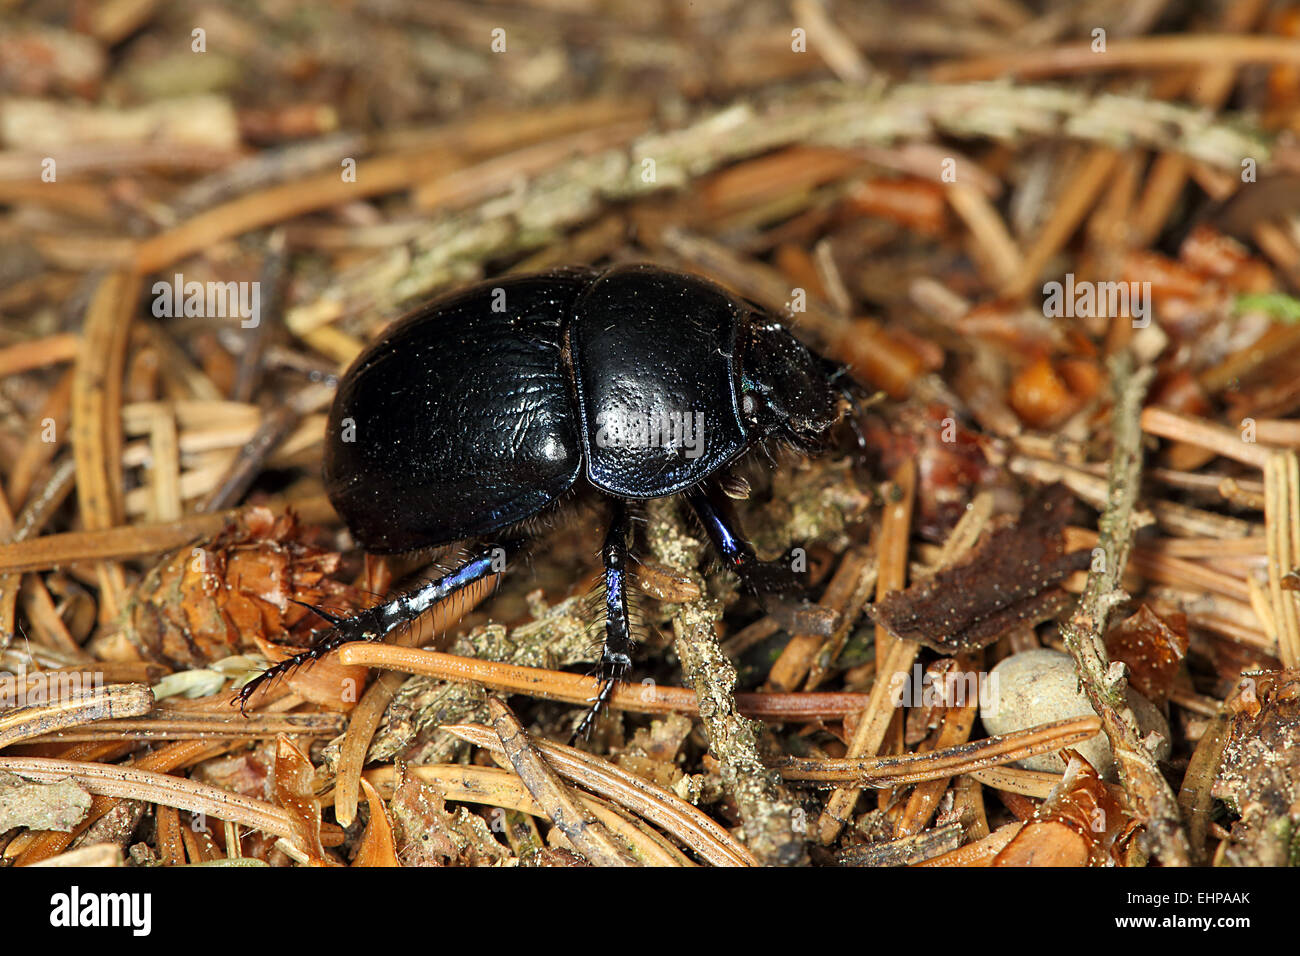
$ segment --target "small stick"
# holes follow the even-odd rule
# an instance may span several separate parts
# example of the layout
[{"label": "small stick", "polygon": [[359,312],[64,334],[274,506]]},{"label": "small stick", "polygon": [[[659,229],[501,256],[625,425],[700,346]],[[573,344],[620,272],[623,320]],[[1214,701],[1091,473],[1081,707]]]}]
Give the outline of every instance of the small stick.
[{"label": "small stick", "polygon": [[[861,716],[848,744],[847,759],[874,756],[880,749],[894,719],[900,715],[900,701],[903,683],[898,677],[909,672],[920,650],[918,643],[894,637],[881,625],[877,624],[875,631],[877,672],[866,709]],[[879,569],[876,588],[877,600],[905,585],[916,475],[915,462],[909,459],[895,474],[893,486],[894,501],[887,504],[883,512],[878,548]],[[830,796],[818,820],[816,837],[824,846],[834,842],[850,815],[860,793],[860,787],[848,787],[835,790]]]},{"label": "small stick", "polygon": [[[88,531],[106,530],[122,523],[124,512],[121,459],[123,434],[120,414],[125,356],[141,278],[129,272],[114,272],[101,281],[87,311],[73,378],[71,436],[77,467],[76,489],[81,520]],[[115,562],[102,562],[96,566],[101,589],[100,620],[114,621],[125,605],[127,590],[123,568]]]},{"label": "small stick", "polygon": [[1286,37],[1210,34],[1184,34],[1112,40],[1103,55],[1096,53],[1088,43],[1009,51],[994,55],[940,64],[930,71],[930,79],[942,82],[963,82],[988,80],[1007,75],[1030,78],[1135,69],[1142,70],[1177,67],[1198,68],[1209,62],[1223,67],[1256,64],[1300,64],[1300,45]]},{"label": "small stick", "polygon": [[[440,652],[384,644],[354,643],[338,649],[340,663],[392,669],[453,681],[479,683],[499,691],[524,694],[539,698],[588,705],[600,688],[600,682],[594,678],[571,673],[459,656]],[[737,705],[745,716],[776,721],[825,720],[842,719],[845,715],[864,708],[868,695],[853,693],[796,693],[788,694],[744,693],[736,695]],[[699,712],[698,700],[692,689],[654,684],[634,686],[620,684],[614,688],[608,703],[613,708],[649,714],[681,713],[696,716]]]},{"label": "small stick", "polygon": [[[50,570],[73,562],[142,557],[177,548],[220,531],[227,522],[239,516],[241,508],[215,514],[189,516],[174,522],[113,527],[100,531],[72,532],[51,535],[0,545],[0,573]],[[337,521],[335,514],[324,495],[278,504],[292,506],[304,522]]]},{"label": "small stick", "polygon": [[1062,248],[1085,217],[1108,182],[1120,154],[1114,149],[1103,145],[1092,149],[1078,164],[1067,180],[1068,186],[1023,257],[1020,271],[1000,289],[1002,295],[1016,299],[1026,296],[1038,281],[1040,274],[1054,255]]},{"label": "small stick", "polygon": [[122,799],[140,800],[232,821],[279,836],[295,839],[297,833],[289,812],[271,803],[169,774],[131,767],[47,758],[0,757],[0,769],[41,781],[53,781],[70,777],[92,794]]},{"label": "small stick", "polygon": [[0,348],[0,379],[52,365],[70,362],[77,357],[81,337],[75,333],[62,333],[52,336],[26,341]]},{"label": "small stick", "polygon": [[[33,418],[26,440],[9,473],[7,489],[8,498],[15,508],[23,507],[41,469],[52,460],[66,439],[75,370],[67,370],[48,395],[42,407]],[[45,424],[49,420],[56,425],[51,441]]]},{"label": "small stick", "polygon": [[1300,596],[1283,586],[1283,579],[1300,565],[1300,460],[1294,451],[1280,452],[1270,455],[1264,472],[1266,529],[1268,544],[1269,601],[1278,642],[1279,655],[1284,666],[1290,668],[1300,667]]},{"label": "small stick", "polygon": [[859,547],[847,551],[819,603],[840,613],[839,624],[834,635],[829,639],[817,634],[794,634],[770,670],[767,685],[779,691],[790,691],[808,676],[807,690],[813,689],[825,674],[818,662],[819,652],[825,647],[831,658],[847,638],[868,597],[868,590],[874,582],[875,571],[869,550]]},{"label": "small stick", "polygon": [[[897,825],[897,832],[901,835],[909,835],[921,832],[929,822],[943,794],[948,787],[951,777],[942,777],[919,784],[909,796],[902,816]],[[933,744],[936,750],[960,746],[968,741],[978,710],[977,705],[972,703],[965,706],[952,706],[945,708],[942,725]],[[931,756],[935,751],[928,751],[924,756]]]},{"label": "small stick", "polygon": [[160,708],[128,720],[107,719],[72,730],[51,732],[31,739],[31,743],[63,743],[111,740],[137,740],[148,741],[171,740],[272,739],[280,734],[333,738],[345,730],[346,715],[334,713],[251,714],[234,724],[227,713],[207,714],[188,713],[163,716]]},{"label": "small stick", "polygon": [[1260,469],[1264,468],[1271,450],[1266,446],[1255,443],[1243,441],[1239,431],[1195,417],[1153,406],[1142,411],[1140,421],[1142,431],[1161,437],[1194,445],[1210,450],[1217,454]]},{"label": "small stick", "polygon": [[961,183],[953,183],[947,186],[946,194],[949,204],[965,223],[979,246],[986,256],[994,274],[986,277],[991,286],[1003,286],[1015,280],[1025,269],[1023,255],[993,204],[984,192],[974,186]]},{"label": "small stick", "polygon": [[0,749],[21,741],[106,718],[134,717],[148,713],[154,705],[153,693],[148,686],[139,684],[124,684],[105,687],[89,694],[80,694],[62,700],[5,711],[0,715]]}]

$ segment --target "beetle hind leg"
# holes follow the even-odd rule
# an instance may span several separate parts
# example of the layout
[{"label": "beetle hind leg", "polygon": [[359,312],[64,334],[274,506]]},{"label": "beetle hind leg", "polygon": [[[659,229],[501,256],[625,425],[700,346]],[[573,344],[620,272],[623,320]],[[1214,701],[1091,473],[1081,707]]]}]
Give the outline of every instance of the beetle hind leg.
[{"label": "beetle hind leg", "polygon": [[518,543],[512,542],[482,550],[456,569],[406,593],[342,619],[315,607],[310,608],[331,623],[329,627],[316,633],[312,645],[304,651],[272,665],[240,688],[236,701],[242,712],[246,712],[247,703],[259,689],[287,676],[294,671],[351,642],[381,640],[398,627],[412,623],[431,608],[479,580],[504,570],[504,559],[518,549]]},{"label": "beetle hind leg", "polygon": [[612,520],[603,545],[605,633],[601,656],[596,668],[596,675],[600,681],[599,690],[573,733],[574,740],[586,735],[609,700],[615,687],[630,668],[635,647],[629,612],[628,592],[629,556],[627,545],[629,518],[626,503],[616,500]]}]

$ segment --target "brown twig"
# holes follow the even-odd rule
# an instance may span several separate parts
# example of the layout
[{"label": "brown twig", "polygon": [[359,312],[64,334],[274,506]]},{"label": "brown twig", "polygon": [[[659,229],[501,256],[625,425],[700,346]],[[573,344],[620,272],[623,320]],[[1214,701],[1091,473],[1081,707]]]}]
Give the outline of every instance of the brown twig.
[{"label": "brown twig", "polygon": [[[876,651],[877,671],[867,707],[859,719],[848,744],[847,758],[872,757],[879,751],[893,721],[900,718],[899,701],[903,685],[899,677],[909,672],[920,649],[919,644],[892,636],[879,623],[876,627]],[[884,510],[879,541],[879,574],[877,580],[877,599],[905,585],[916,477],[915,463],[910,460],[897,473],[890,493],[891,499]],[[851,813],[860,793],[856,786],[836,789],[829,798],[818,820],[816,834],[818,840],[825,845],[834,842]]]},{"label": "brown twig", "polygon": [[1102,54],[1095,51],[1091,44],[1072,44],[1054,47],[1014,50],[989,56],[942,64],[930,71],[933,79],[946,82],[984,80],[1007,75],[1030,77],[1135,69],[1198,67],[1210,62],[1223,65],[1245,65],[1259,63],[1300,63],[1300,45],[1285,37],[1206,34],[1188,35],[1142,37],[1110,41]]},{"label": "brown twig", "polygon": [[[565,672],[464,657],[423,649],[414,649],[381,644],[351,644],[339,649],[339,662],[404,671],[452,681],[472,681],[497,690],[584,705],[588,705],[601,685],[595,678]],[[852,693],[805,693],[783,694],[752,693],[735,695],[742,714],[755,718],[782,721],[837,719],[863,706],[867,695]],[[699,714],[699,702],[692,689],[654,684],[635,686],[622,684],[614,688],[608,705],[616,709],[655,714],[676,713]]]},{"label": "brown twig", "polygon": [[1100,722],[1093,716],[1060,721],[928,752],[886,757],[875,756],[827,759],[787,758],[776,763],[776,767],[786,779],[821,783],[850,782],[862,787],[894,787],[942,779],[965,773],[970,773],[1061,749],[1094,737],[1101,728]]}]

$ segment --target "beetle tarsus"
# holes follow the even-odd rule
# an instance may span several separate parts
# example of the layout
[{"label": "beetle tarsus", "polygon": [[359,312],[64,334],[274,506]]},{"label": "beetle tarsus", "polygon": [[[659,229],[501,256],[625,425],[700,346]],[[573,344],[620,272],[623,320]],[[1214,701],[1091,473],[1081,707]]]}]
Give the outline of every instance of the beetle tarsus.
[{"label": "beetle tarsus", "polygon": [[340,618],[329,628],[315,633],[311,646],[307,650],[272,665],[241,687],[237,698],[241,713],[245,716],[247,703],[258,690],[288,676],[297,669],[320,658],[345,644],[361,640],[373,640],[383,635],[376,633],[375,607],[364,611],[350,618]]},{"label": "beetle tarsus", "polygon": [[591,729],[611,698],[618,684],[622,682],[623,677],[630,668],[630,659],[615,660],[602,653],[602,659],[597,668],[597,676],[600,682],[597,694],[589,700],[589,706],[570,737],[570,745],[588,737]]}]

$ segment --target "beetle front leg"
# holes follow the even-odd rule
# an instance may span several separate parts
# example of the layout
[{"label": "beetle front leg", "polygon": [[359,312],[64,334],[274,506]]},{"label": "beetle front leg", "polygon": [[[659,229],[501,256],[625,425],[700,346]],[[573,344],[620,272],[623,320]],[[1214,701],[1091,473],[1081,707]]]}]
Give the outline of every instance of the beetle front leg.
[{"label": "beetle front leg", "polygon": [[574,731],[573,739],[584,736],[608,701],[617,683],[631,667],[631,656],[635,648],[630,628],[627,591],[628,557],[627,539],[629,527],[628,509],[625,502],[617,499],[614,504],[614,514],[602,548],[605,582],[605,638],[597,671],[600,687],[588,710]]},{"label": "beetle front leg", "polygon": [[839,621],[839,613],[812,603],[806,584],[794,570],[794,560],[766,562],[759,559],[753,547],[744,537],[729,500],[716,482],[709,482],[705,489],[697,488],[687,492],[687,497],[718,553],[726,564],[741,578],[743,584],[755,595],[763,609],[791,633],[831,635]]},{"label": "beetle front leg", "polygon": [[398,627],[412,623],[427,611],[466,587],[504,569],[504,559],[517,550],[518,542],[510,542],[500,546],[491,547],[477,554],[455,570],[402,595],[359,612],[349,618],[341,618],[313,609],[331,622],[331,626],[315,635],[312,645],[305,651],[272,665],[241,688],[236,699],[242,712],[256,691],[350,642],[381,640]]},{"label": "beetle front leg", "polygon": [[719,555],[727,566],[737,574],[748,588],[756,594],[776,594],[799,598],[804,596],[806,587],[794,570],[792,562],[766,562],[759,559],[752,545],[743,535],[737,518],[728,498],[716,482],[710,481],[702,488],[692,489],[685,494]]}]

